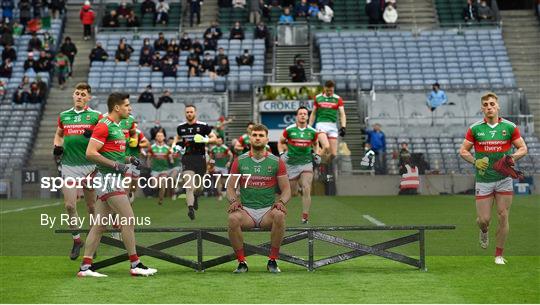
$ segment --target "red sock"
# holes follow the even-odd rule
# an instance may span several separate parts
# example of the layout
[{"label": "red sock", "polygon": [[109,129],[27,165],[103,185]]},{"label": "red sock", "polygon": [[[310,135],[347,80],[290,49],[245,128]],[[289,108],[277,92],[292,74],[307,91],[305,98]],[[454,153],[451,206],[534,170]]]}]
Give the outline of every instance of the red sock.
[{"label": "red sock", "polygon": [[80,237],[72,240],[75,242],[73,243],[77,244],[81,244],[82,242],[81,238]]},{"label": "red sock", "polygon": [[302,213],[302,219],[308,219],[308,213]]},{"label": "red sock", "polygon": [[83,257],[82,265],[91,265],[93,261],[92,257]]},{"label": "red sock", "polygon": [[496,247],[495,257],[496,256],[502,256],[503,252],[503,248]]},{"label": "red sock", "polygon": [[244,250],[242,247],[241,249],[235,250],[236,255],[238,262],[245,262],[245,257]]},{"label": "red sock", "polygon": [[279,255],[279,247],[271,247],[269,258],[269,259],[274,260],[278,259]]},{"label": "red sock", "polygon": [[134,255],[129,255],[129,259],[131,263],[132,261],[132,263],[138,261],[139,259],[139,258],[137,254],[132,254]]}]

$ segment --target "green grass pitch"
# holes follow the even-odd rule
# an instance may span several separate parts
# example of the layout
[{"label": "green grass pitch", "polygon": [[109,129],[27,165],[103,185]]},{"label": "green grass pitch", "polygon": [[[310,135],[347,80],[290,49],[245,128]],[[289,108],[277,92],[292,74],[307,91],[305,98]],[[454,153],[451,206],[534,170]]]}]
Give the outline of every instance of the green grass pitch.
[{"label": "green grass pitch", "polygon": [[[281,274],[268,274],[265,268],[266,258],[261,256],[248,256],[249,274],[235,275],[230,272],[237,266],[235,261],[197,273],[190,269],[147,257],[141,257],[145,264],[159,269],[158,275],[148,278],[135,278],[128,276],[128,262],[102,269],[110,277],[103,279],[75,277],[81,259],[72,262],[68,257],[71,244],[70,235],[53,233],[54,229],[66,227],[56,224],[54,228],[40,226],[40,215],[60,216],[64,209],[58,200],[3,200],[0,205],[0,303],[540,303],[540,196],[515,197],[510,214],[510,233],[505,250],[508,265],[500,266],[493,263],[496,222],[494,217],[490,231],[490,247],[483,251],[478,245],[478,230],[475,224],[475,209],[473,196],[427,196],[405,197],[389,196],[385,197],[314,197],[309,226],[326,225],[371,225],[362,215],[368,215],[388,225],[441,224],[454,224],[458,229],[451,231],[428,231],[426,237],[427,273],[409,266],[372,256],[365,256],[310,272],[298,266],[280,262]],[[152,227],[177,226],[185,227],[226,226],[226,203],[212,198],[203,198],[195,221],[189,221],[183,200],[174,201],[168,200],[160,207],[154,199],[137,199],[135,203],[135,215],[151,217]],[[341,232],[339,236],[369,244],[380,242],[409,232],[374,231],[370,232]],[[301,200],[295,197],[289,205],[287,225],[300,226]],[[346,250],[320,242],[315,243],[315,256],[335,255]],[[138,243],[145,245],[171,238],[174,234],[138,234]],[[210,257],[229,253],[232,249],[204,242],[205,256]],[[307,256],[307,241],[283,247],[282,251],[299,256]],[[171,253],[196,256],[195,242],[167,250]],[[246,242],[254,244],[267,241],[269,237],[268,233],[249,233],[245,238]],[[98,260],[122,252],[102,244],[98,250]],[[414,256],[418,254],[418,244],[399,247],[390,250]],[[79,202],[79,216],[86,216],[84,203]]]}]

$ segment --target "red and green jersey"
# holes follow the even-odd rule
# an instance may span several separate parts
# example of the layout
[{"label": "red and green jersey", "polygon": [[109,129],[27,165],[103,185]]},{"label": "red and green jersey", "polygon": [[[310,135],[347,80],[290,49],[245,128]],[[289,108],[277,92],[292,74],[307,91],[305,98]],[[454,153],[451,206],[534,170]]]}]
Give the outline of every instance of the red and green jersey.
[{"label": "red and green jersey", "polygon": [[243,151],[237,151],[237,155],[238,153],[239,155],[248,151],[249,151],[250,147],[250,143],[249,136],[247,133],[242,135],[238,138],[238,142],[243,146]]},{"label": "red and green jersey", "polygon": [[[100,143],[103,145],[98,152],[107,159],[112,160],[118,163],[125,163],[126,140],[123,132],[118,123],[116,123],[108,117],[100,120],[93,132],[91,139]],[[115,169],[98,164],[97,167],[100,172],[104,174],[111,173],[115,173]]]},{"label": "red and green jersey", "polygon": [[286,166],[283,160],[272,154],[266,152],[262,159],[255,159],[249,151],[235,159],[231,168],[231,174],[238,174],[242,175],[239,182],[241,204],[247,207],[255,209],[260,209],[270,206],[275,202],[276,192],[278,185],[277,178],[281,176],[287,176]]},{"label": "red and green jersey", "polygon": [[226,145],[222,144],[221,146],[215,146],[210,150],[210,154],[212,159],[215,160],[215,165],[216,167],[225,168],[227,163],[228,161],[229,163],[229,149]]},{"label": "red and green jersey", "polygon": [[308,125],[304,128],[300,128],[295,124],[293,124],[284,129],[282,136],[287,140],[287,164],[294,165],[302,165],[307,164],[312,162],[312,154],[311,156],[312,145],[316,142],[317,138],[317,133],[315,129]]},{"label": "red and green jersey", "polygon": [[314,107],[316,107],[316,122],[327,122],[336,123],[338,118],[338,108],[344,105],[343,101],[341,97],[335,94],[331,96],[327,96],[322,93],[319,94],[314,97]]},{"label": "red and green jersey", "polygon": [[129,130],[136,128],[136,122],[135,118],[131,115],[129,115],[129,117],[120,121],[120,126],[122,129],[127,139],[129,136]]},{"label": "red and green jersey", "polygon": [[126,155],[128,156],[132,156],[138,158],[139,158],[140,154],[140,149],[139,145],[141,142],[142,141],[146,139],[142,131],[138,129],[136,129],[136,136],[138,141],[138,145],[135,147],[130,147],[129,144],[129,137],[128,139],[126,149]]},{"label": "red and green jersey", "polygon": [[148,152],[149,156],[151,159],[151,169],[154,171],[165,171],[169,169],[169,153],[170,147],[164,144],[160,145],[156,143],[151,146]]},{"label": "red and green jersey", "polygon": [[505,155],[511,154],[512,150],[512,142],[521,137],[518,127],[513,123],[505,119],[499,118],[499,122],[495,126],[491,126],[484,120],[478,121],[470,126],[466,134],[465,139],[474,145],[475,155],[475,159],[480,159],[485,157],[489,157],[489,164],[488,169],[482,172],[477,170],[476,175],[477,182],[495,182],[504,179],[505,177],[493,169],[493,164]]},{"label": "red and green jersey", "polygon": [[57,121],[58,128],[63,129],[64,143],[64,152],[62,158],[62,164],[70,166],[79,166],[92,164],[86,157],[86,151],[89,140],[83,134],[86,129],[93,130],[98,122],[102,119],[101,113],[86,106],[83,110],[79,111],[72,108],[61,113],[60,114]]},{"label": "red and green jersey", "polygon": [[172,168],[181,166],[181,161],[182,155],[180,149],[177,147],[179,146],[174,146],[172,150],[172,155],[171,155],[173,162],[171,166]]}]

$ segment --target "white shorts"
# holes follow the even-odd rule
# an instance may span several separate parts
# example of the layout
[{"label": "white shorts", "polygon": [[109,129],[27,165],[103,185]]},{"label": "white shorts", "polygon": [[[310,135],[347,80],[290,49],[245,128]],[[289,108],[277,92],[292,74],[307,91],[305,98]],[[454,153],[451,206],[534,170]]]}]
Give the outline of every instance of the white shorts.
[{"label": "white shorts", "polygon": [[287,170],[287,172],[289,180],[294,180],[299,178],[301,174],[305,172],[309,173],[313,173],[313,166],[312,162],[307,164],[299,165],[292,165],[286,164]]},{"label": "white shorts", "polygon": [[244,206],[243,208],[252,219],[255,223],[255,227],[260,227],[260,224],[265,214],[272,209],[272,206],[266,207],[267,208],[255,209],[249,208]]},{"label": "white shorts", "polygon": [[105,202],[111,197],[121,195],[127,195],[124,189],[118,181],[119,177],[122,177],[117,175],[114,180],[112,179],[106,180],[105,175],[100,172],[96,171],[94,177],[100,177],[102,185],[95,189],[98,197],[101,201]]},{"label": "white shorts", "polygon": [[328,138],[337,139],[338,135],[338,132],[337,123],[327,122],[318,122],[320,123],[316,123],[316,128],[317,132],[322,132],[326,134]]},{"label": "white shorts", "polygon": [[[168,170],[168,176],[171,176],[176,173],[176,177],[177,175],[182,173],[182,166],[177,166],[175,167],[174,167]],[[175,176],[174,178],[176,178]]]},{"label": "white shorts", "polygon": [[151,176],[153,177],[168,176],[169,174],[169,170],[164,170],[166,171],[151,171]]},{"label": "white shorts", "polygon": [[495,193],[499,194],[508,195],[513,195],[513,180],[510,176],[501,180],[494,182],[476,182],[475,189],[476,199],[483,199],[493,197]]},{"label": "white shorts", "polygon": [[[92,164],[92,165],[71,166],[67,165],[62,165],[61,168],[61,175],[63,179],[70,178],[84,178],[88,176],[94,172],[96,167],[96,166]],[[70,186],[69,184],[68,187]]]},{"label": "white shorts", "polygon": [[216,172],[218,172],[222,174],[223,175],[228,174],[229,172],[227,168],[223,167],[216,167],[215,170],[216,168]]}]

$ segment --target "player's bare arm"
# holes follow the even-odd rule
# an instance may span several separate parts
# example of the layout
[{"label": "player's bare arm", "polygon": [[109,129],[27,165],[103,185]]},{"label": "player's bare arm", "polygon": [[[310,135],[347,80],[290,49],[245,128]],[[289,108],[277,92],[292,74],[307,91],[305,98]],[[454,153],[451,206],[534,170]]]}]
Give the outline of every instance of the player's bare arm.
[{"label": "player's bare arm", "polygon": [[528,150],[527,146],[526,146],[525,142],[521,136],[520,138],[513,141],[512,142],[512,143],[516,149],[516,151],[510,156],[512,157],[514,161],[516,161],[522,158],[527,154]]},{"label": "player's bare arm", "polygon": [[315,122],[316,116],[317,107],[316,107],[314,103],[313,108],[313,109],[309,117],[309,125],[313,126]]},{"label": "player's bare arm", "polygon": [[468,141],[469,140],[464,140],[464,141],[461,146],[459,153],[461,157],[462,158],[466,161],[472,164],[476,163],[475,162],[475,158],[470,151],[472,149],[473,145],[474,144]]},{"label": "player's bare arm", "polygon": [[55,134],[53,144],[54,142],[54,146],[63,146],[64,140],[64,136],[63,129],[57,127]]},{"label": "player's bare arm", "polygon": [[237,175],[231,175],[227,182],[226,188],[227,196],[229,203],[228,213],[231,213],[235,211],[240,210],[242,206],[240,200],[237,195],[237,188],[240,188],[239,181],[237,181],[241,178]]},{"label": "player's bare arm", "polygon": [[109,159],[108,159],[100,154],[99,151],[103,146],[104,144],[92,138],[91,138],[89,142],[87,147],[86,154],[87,159],[95,163],[112,168],[115,168],[115,162]]},{"label": "player's bare arm", "polygon": [[[346,123],[347,123],[346,119],[346,115],[345,111],[344,106],[339,106],[338,108],[339,112],[339,116],[340,122],[341,127],[346,128]],[[310,125],[311,123],[311,115],[310,117]],[[313,115],[313,112],[312,113]]]},{"label": "player's bare arm", "polygon": [[278,200],[274,205],[275,208],[282,211],[286,214],[286,205],[289,201],[291,197],[291,189],[288,177],[287,175],[282,175],[284,176],[278,176],[277,178],[279,189],[280,187],[281,194]]},{"label": "player's bare arm", "polygon": [[278,144],[278,150],[280,154],[286,152],[287,150],[287,139],[285,137],[281,136],[280,137]]}]

